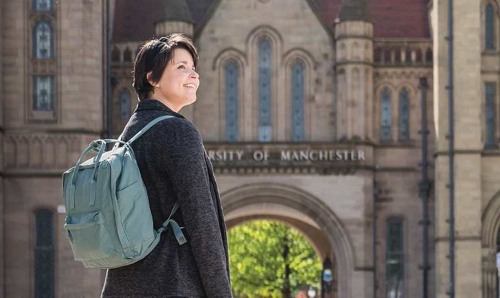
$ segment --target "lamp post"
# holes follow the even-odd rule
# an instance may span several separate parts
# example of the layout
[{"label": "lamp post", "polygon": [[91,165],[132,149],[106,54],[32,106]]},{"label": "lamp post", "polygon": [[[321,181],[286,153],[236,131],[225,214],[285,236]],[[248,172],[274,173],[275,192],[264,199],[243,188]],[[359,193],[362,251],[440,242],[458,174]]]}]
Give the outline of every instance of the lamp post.
[{"label": "lamp post", "polygon": [[327,293],[330,294],[332,287],[333,279],[332,264],[331,260],[327,257],[326,257],[323,262],[323,267],[321,277],[321,298],[330,297],[330,295],[326,296]]},{"label": "lamp post", "polygon": [[[500,253],[499,251],[496,255],[496,265],[498,272],[499,286],[500,288]],[[500,290],[498,289],[497,288],[498,297],[500,298]]]}]

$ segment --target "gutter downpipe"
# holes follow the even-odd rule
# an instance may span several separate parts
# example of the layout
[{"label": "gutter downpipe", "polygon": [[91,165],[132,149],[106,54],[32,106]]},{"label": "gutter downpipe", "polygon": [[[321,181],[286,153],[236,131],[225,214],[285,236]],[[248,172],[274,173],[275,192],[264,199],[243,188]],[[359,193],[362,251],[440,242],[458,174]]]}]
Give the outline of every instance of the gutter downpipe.
[{"label": "gutter downpipe", "polygon": [[421,91],[421,131],[420,131],[422,138],[422,158],[421,181],[419,185],[419,190],[422,201],[422,222],[421,220],[423,237],[422,254],[422,258],[423,258],[421,267],[423,276],[422,277],[422,284],[423,298],[428,298],[428,272],[430,269],[428,252],[429,224],[430,226],[428,207],[430,188],[430,183],[428,177],[428,169],[429,165],[428,160],[428,136],[429,132],[427,126],[427,97],[428,85],[426,77],[422,77],[419,81],[419,88]]},{"label": "gutter downpipe", "polygon": [[373,175],[373,205],[372,224],[373,244],[372,242],[373,249],[372,247],[373,261],[373,298],[377,298],[378,285],[377,274],[377,252],[376,248],[377,240],[377,219],[376,210],[378,198],[378,194],[379,192],[377,184],[375,180],[375,176],[377,167],[376,166]]},{"label": "gutter downpipe", "polygon": [[448,136],[449,144],[449,210],[449,264],[450,286],[448,294],[451,298],[455,298],[455,204],[454,165],[454,94],[453,59],[454,50],[453,47],[453,0],[448,0],[448,34],[447,38],[448,44],[448,86],[447,86],[449,98],[449,112],[448,116],[449,124],[449,132]]},{"label": "gutter downpipe", "polygon": [[106,30],[104,47],[105,49],[105,58],[106,62],[105,77],[105,88],[106,92],[105,97],[105,111],[104,115],[105,131],[104,133],[106,138],[112,138],[113,134],[112,121],[112,84],[111,61],[111,49],[112,29],[111,22],[110,1],[105,1],[105,26]]}]

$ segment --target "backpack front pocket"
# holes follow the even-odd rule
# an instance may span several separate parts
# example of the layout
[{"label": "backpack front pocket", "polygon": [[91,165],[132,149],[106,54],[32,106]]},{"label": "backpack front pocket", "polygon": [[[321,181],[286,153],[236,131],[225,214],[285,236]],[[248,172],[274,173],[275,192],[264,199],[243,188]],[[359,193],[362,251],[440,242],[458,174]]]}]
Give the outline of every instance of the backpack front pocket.
[{"label": "backpack front pocket", "polygon": [[116,253],[113,244],[115,240],[111,233],[105,229],[105,219],[101,212],[93,212],[93,213],[74,215],[66,217],[64,228],[66,231],[72,247],[75,259],[80,261],[100,259]]}]

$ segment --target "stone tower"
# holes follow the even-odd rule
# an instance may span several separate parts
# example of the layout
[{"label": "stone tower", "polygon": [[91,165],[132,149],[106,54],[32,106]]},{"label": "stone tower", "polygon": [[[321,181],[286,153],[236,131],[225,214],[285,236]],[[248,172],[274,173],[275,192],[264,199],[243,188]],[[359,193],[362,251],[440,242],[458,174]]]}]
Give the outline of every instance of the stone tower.
[{"label": "stone tower", "polygon": [[337,91],[336,104],[337,130],[336,134],[338,139],[372,139],[373,135],[372,113],[373,81],[373,26],[369,18],[366,0],[343,0],[338,22],[335,26],[336,62],[336,71],[337,75],[336,86]]},{"label": "stone tower", "polygon": [[[482,255],[482,243],[481,243],[483,192],[489,184],[483,180],[495,181],[491,168],[498,165],[492,157],[484,163],[482,133],[482,112],[483,108],[481,94],[481,43],[481,7],[480,3],[462,0],[453,2],[453,46],[454,56],[452,68],[454,78],[451,85],[454,95],[454,162],[455,240],[455,285],[454,290],[456,298],[477,297],[485,297],[481,291],[482,281],[481,260],[488,257]],[[435,156],[436,180],[435,193],[436,209],[435,213],[436,235],[436,297],[441,298],[450,297],[447,293],[450,289],[449,228],[450,213],[449,164],[449,102],[448,85],[450,87],[448,73],[448,0],[434,0],[433,5],[433,18],[434,24],[433,37],[435,56],[438,60],[434,65],[434,98],[437,146]],[[465,17],[467,22],[461,22]]]},{"label": "stone tower", "polygon": [[[35,297],[43,294],[54,297],[99,296],[100,272],[86,270],[74,261],[63,229],[64,209],[61,197],[61,173],[74,164],[82,150],[92,139],[99,138],[103,130],[103,101],[105,81],[103,72],[104,56],[103,41],[106,7],[103,1],[61,1],[47,0],[25,1],[6,0],[1,3],[0,72],[0,122],[1,162],[0,217],[2,233],[0,237],[0,267],[6,272],[0,280],[0,297]],[[69,284],[75,285],[71,287],[64,287]]]},{"label": "stone tower", "polygon": [[187,4],[186,0],[164,0],[163,3],[164,17],[162,21],[156,23],[155,32],[157,36],[163,36],[173,32],[178,33],[182,33],[191,38],[193,37],[193,26],[194,22],[189,8]]}]

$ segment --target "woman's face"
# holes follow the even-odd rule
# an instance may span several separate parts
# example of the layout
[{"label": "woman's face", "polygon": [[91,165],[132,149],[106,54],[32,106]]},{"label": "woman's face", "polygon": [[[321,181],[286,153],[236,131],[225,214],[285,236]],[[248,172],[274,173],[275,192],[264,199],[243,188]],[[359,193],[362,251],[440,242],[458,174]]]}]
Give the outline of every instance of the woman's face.
[{"label": "woman's face", "polygon": [[153,98],[161,101],[171,109],[176,112],[177,112],[183,107],[196,101],[196,92],[199,86],[199,76],[195,69],[193,59],[190,53],[186,50],[182,48],[178,48],[174,50],[171,61],[167,65],[160,79],[160,81],[155,84],[153,83],[154,88],[153,93]]}]

